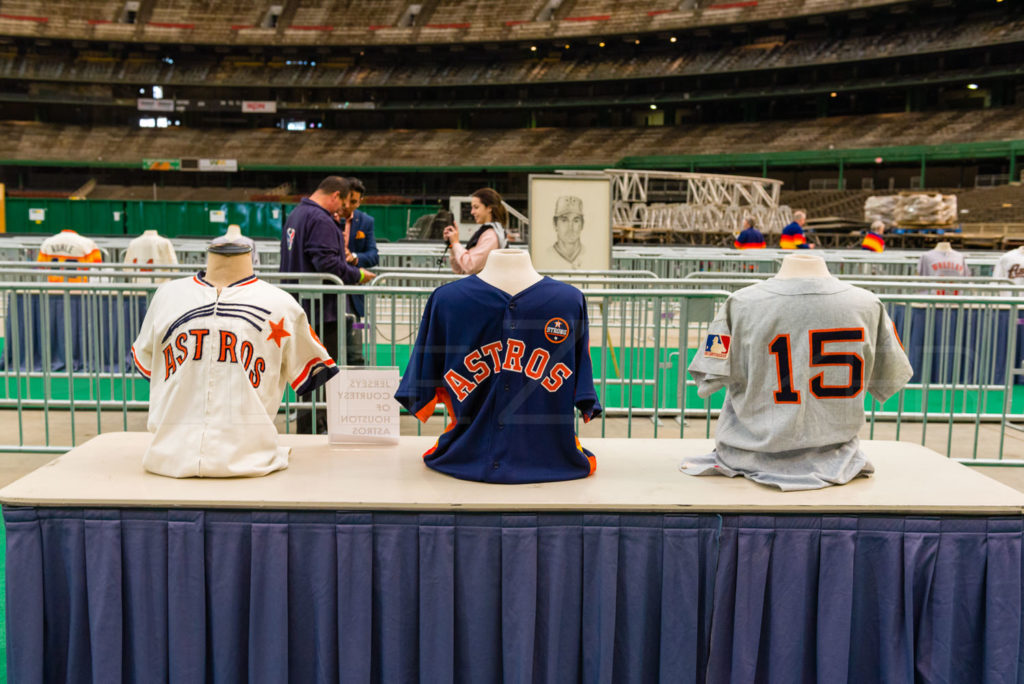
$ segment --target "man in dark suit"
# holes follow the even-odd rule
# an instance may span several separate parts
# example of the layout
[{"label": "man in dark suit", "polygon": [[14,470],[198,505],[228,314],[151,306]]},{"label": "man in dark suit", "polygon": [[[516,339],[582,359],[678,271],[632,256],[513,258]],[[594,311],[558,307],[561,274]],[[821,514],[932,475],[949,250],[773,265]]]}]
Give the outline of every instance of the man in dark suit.
[{"label": "man in dark suit", "polygon": [[[344,235],[344,243],[346,247],[346,262],[354,266],[369,269],[378,264],[378,252],[374,235],[374,218],[358,209],[365,193],[365,185],[358,178],[347,178],[350,188],[347,198],[335,216]],[[357,319],[346,318],[346,333],[347,365],[365,365],[362,351],[362,325],[358,320],[364,316],[364,296],[352,295],[348,297],[349,310]]]}]

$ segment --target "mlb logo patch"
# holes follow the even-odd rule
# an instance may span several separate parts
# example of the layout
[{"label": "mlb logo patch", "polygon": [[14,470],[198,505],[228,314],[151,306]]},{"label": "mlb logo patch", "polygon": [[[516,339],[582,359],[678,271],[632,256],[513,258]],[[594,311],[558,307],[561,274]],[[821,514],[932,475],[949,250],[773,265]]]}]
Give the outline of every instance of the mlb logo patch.
[{"label": "mlb logo patch", "polygon": [[727,359],[729,353],[731,338],[728,336],[716,334],[709,334],[704,347],[704,356],[708,358]]},{"label": "mlb logo patch", "polygon": [[295,235],[295,230],[292,226],[286,229],[287,241],[287,246],[288,250],[291,250],[293,246]]}]

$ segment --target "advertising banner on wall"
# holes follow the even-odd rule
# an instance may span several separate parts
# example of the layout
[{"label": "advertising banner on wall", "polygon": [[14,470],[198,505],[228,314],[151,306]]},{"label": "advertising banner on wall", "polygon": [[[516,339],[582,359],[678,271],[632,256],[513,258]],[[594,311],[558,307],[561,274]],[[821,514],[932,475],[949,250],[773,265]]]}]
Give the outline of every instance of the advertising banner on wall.
[{"label": "advertising banner on wall", "polygon": [[277,113],[277,105],[276,101],[242,101],[241,111],[244,113]]}]

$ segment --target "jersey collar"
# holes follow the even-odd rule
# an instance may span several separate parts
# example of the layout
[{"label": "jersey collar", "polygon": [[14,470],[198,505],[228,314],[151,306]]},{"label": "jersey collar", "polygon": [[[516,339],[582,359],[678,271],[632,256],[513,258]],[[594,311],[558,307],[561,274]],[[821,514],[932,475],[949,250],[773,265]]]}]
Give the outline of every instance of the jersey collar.
[{"label": "jersey collar", "polygon": [[474,281],[484,288],[500,295],[510,300],[521,297],[543,283],[553,280],[548,276],[542,276],[542,279],[533,284],[514,294],[511,294],[492,285],[481,279],[476,274],[472,274],[464,280]]},{"label": "jersey collar", "polygon": [[[257,276],[253,274],[228,285],[226,287],[239,287],[251,284],[258,280]],[[209,287],[215,287],[205,279],[206,271],[201,269],[193,278],[194,282],[202,286]]]},{"label": "jersey collar", "polygon": [[776,294],[785,295],[826,294],[833,294],[850,289],[852,286],[834,277],[811,277],[807,278],[787,278],[781,279],[769,278],[758,284],[765,289]]}]

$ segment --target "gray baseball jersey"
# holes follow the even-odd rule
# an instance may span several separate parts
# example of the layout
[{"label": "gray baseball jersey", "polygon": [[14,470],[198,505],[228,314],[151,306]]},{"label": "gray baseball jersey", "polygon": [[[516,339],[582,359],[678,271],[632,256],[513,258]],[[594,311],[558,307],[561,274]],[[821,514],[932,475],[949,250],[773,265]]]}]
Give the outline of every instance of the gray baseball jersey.
[{"label": "gray baseball jersey", "polygon": [[970,271],[962,254],[954,250],[942,250],[934,249],[920,255],[918,266],[918,275],[923,276],[962,277],[970,275]]},{"label": "gray baseball jersey", "polygon": [[857,433],[864,424],[864,390],[882,402],[897,392],[912,375],[911,367],[883,305],[874,294],[832,278],[770,279],[735,292],[724,304],[688,369],[698,384],[698,395],[705,398],[724,387],[728,390],[716,429],[716,450],[710,455],[685,461],[680,468],[688,474],[740,475],[785,490],[812,489],[845,482],[872,469],[860,449]]},{"label": "gray baseball jersey", "polygon": [[339,371],[308,323],[305,312],[290,294],[251,275],[219,291],[204,279],[204,271],[193,277],[174,280],[162,285],[154,296],[132,350],[136,367],[150,382],[149,430],[156,434],[142,461],[146,470],[171,477],[220,477],[264,475],[287,466],[289,449],[277,445],[277,430],[273,422],[287,382],[299,395],[314,390]]}]

